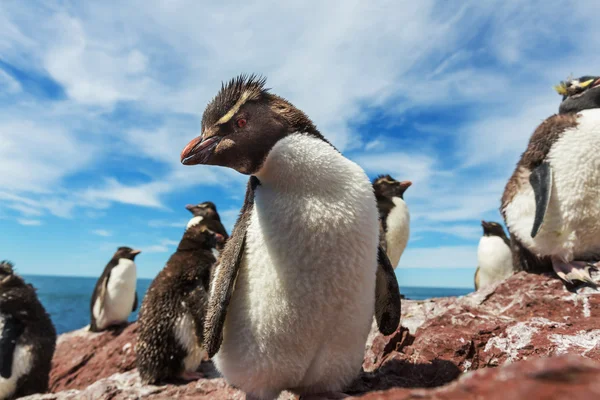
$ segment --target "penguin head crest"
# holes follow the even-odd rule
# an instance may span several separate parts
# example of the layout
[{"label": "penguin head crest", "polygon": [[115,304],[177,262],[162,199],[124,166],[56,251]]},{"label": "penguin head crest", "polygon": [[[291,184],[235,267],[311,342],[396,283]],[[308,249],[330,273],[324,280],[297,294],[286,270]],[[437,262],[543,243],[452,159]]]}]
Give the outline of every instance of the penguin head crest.
[{"label": "penguin head crest", "polygon": [[412,181],[398,181],[394,179],[388,174],[384,175],[383,174],[376,177],[373,182],[373,186],[376,197],[382,197],[389,198],[398,197],[403,198],[404,192],[412,185]]},{"label": "penguin head crest", "polygon": [[255,75],[241,75],[223,84],[219,92],[206,107],[202,118],[201,135],[190,141],[181,154],[181,162],[185,165],[205,164],[229,167],[243,174],[252,175],[260,169],[273,146],[281,139],[293,133],[306,133],[325,140],[305,113],[283,98],[273,94],[265,87],[266,79]]}]

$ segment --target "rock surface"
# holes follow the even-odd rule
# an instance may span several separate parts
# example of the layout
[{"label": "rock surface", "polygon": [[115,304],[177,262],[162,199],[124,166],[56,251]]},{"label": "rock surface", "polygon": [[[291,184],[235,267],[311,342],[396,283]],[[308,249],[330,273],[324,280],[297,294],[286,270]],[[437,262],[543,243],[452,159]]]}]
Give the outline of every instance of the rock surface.
[{"label": "rock surface", "polygon": [[[567,290],[560,281],[547,276],[519,273],[499,284],[459,298],[445,298],[423,301],[403,300],[402,328],[386,338],[373,330],[369,337],[363,367],[365,371],[346,392],[351,395],[375,399],[399,398],[452,399],[538,398],[559,399],[596,398],[600,392],[600,292],[590,288],[579,289],[577,293]],[[139,381],[133,352],[137,327],[135,323],[123,330],[96,334],[81,330],[60,336],[51,374],[51,389],[54,394],[30,396],[29,399],[164,399],[171,398],[194,399],[243,399],[244,394],[226,384],[208,361],[200,367],[206,378],[182,385],[142,386]],[[280,398],[295,398],[291,394],[285,393]]]},{"label": "rock surface", "polygon": [[68,333],[59,336],[52,364],[52,369],[50,375],[50,392],[56,392],[71,389],[82,389],[101,379],[106,378],[116,373],[129,371],[135,368],[135,359],[134,348],[137,337],[137,323],[133,323],[128,326],[97,333],[89,332],[87,327]]}]

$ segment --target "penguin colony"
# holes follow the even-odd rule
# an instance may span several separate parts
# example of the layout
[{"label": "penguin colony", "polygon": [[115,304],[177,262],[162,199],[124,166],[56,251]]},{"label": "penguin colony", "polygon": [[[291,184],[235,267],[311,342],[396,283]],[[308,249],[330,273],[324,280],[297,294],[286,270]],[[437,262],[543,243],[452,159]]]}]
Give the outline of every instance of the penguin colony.
[{"label": "penguin colony", "polygon": [[[249,176],[244,203],[230,237],[225,229],[213,201],[184,207],[192,214],[177,248],[149,287],[140,307],[138,341],[135,348],[137,365],[143,383],[152,384],[200,379],[199,364],[208,357],[229,383],[247,392],[248,398],[273,399],[285,390],[304,396],[338,396],[360,373],[365,344],[373,316],[382,334],[392,334],[400,324],[400,295],[395,273],[410,236],[410,214],[403,196],[411,183],[380,174],[371,183],[362,169],[331,145],[303,111],[266,89],[264,78],[242,75],[222,85],[203,113],[201,134],[182,149],[182,165],[217,165]],[[600,165],[594,156],[600,151],[600,77],[586,76],[560,83],[555,90],[564,97],[557,113],[536,128],[503,193],[500,210],[509,235],[498,222],[482,221],[483,233],[477,251],[478,264],[474,280],[476,291],[500,281],[520,270],[535,272],[553,271],[569,285],[579,281],[592,285],[591,273],[600,263],[600,227],[594,222],[600,218]],[[0,400],[46,391],[57,334],[33,287],[16,274],[11,263],[0,261]],[[90,299],[90,331],[96,332],[125,325],[138,304],[135,257],[142,251],[119,246],[98,280]]]}]

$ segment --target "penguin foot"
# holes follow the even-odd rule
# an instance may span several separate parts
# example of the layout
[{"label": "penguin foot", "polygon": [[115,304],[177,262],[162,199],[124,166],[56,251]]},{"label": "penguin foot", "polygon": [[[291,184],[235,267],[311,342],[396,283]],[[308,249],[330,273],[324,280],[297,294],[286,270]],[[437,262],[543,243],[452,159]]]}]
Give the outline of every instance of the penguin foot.
[{"label": "penguin foot", "polygon": [[188,381],[195,381],[204,378],[204,376],[202,373],[198,372],[190,372],[186,371],[184,372],[183,372],[180,378],[183,380]]},{"label": "penguin foot", "polygon": [[598,267],[600,266],[600,262],[594,263],[583,261],[574,261],[567,263],[556,259],[552,259],[553,268],[557,275],[563,280],[571,284],[575,281],[580,281],[596,286],[596,282],[591,278],[590,270],[598,271]]}]

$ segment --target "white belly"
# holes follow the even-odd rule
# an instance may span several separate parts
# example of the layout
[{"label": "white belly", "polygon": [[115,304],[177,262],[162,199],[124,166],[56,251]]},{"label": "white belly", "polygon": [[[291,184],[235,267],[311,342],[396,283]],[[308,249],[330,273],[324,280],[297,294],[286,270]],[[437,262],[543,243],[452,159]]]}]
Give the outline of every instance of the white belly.
[{"label": "white belly", "polygon": [[199,341],[196,335],[196,331],[192,316],[185,314],[178,318],[175,324],[175,335],[177,339],[182,346],[186,351],[188,355],[183,359],[185,372],[195,372],[198,368],[205,354],[203,348],[199,345]]},{"label": "white belly", "polygon": [[530,235],[535,213],[534,193],[528,180],[529,173],[522,171],[523,187],[506,209],[506,221],[512,234],[515,234],[524,245],[538,255],[554,255],[571,262],[575,257],[600,253],[600,177],[600,110],[587,110],[581,112],[578,119],[579,125],[574,129],[567,130],[563,135],[552,147],[547,158],[553,170],[553,187],[549,204],[543,224],[537,236],[532,239]]},{"label": "white belly", "polygon": [[[33,357],[32,354],[32,349],[30,345],[24,345],[20,339],[15,348],[13,357],[11,377],[7,379],[0,377],[0,399],[8,399],[17,389],[18,380],[29,372],[32,366]],[[4,325],[4,317],[0,314],[0,333]]]},{"label": "white belly", "polygon": [[126,322],[132,311],[135,298],[136,284],[136,264],[131,260],[123,258],[119,260],[119,264],[112,269],[107,286],[103,305],[97,300],[94,307],[94,312],[98,328],[102,330],[111,325],[116,324],[120,324]]},{"label": "white belly", "polygon": [[386,234],[387,254],[393,267],[396,268],[400,260],[402,254],[406,247],[409,238],[410,222],[410,217],[408,208],[404,200],[398,197],[394,197],[392,200],[395,206],[388,215],[386,222],[387,230]]},{"label": "white belly", "polygon": [[479,282],[479,289],[505,279],[513,273],[512,256],[510,248],[499,236],[485,236],[480,239],[478,250]]},{"label": "white belly", "polygon": [[[230,383],[253,395],[264,398],[275,396],[282,390],[291,389],[304,393],[340,390],[359,374],[363,358],[364,348],[374,311],[375,278],[378,240],[378,221],[376,204],[370,181],[358,166],[334,152],[327,152],[327,161],[320,164],[320,171],[328,176],[314,176],[316,167],[304,172],[302,166],[289,166],[294,173],[285,178],[287,165],[281,165],[258,176],[262,183],[256,190],[255,204],[247,234],[245,257],[238,276],[226,318],[222,345],[213,360],[216,366]],[[282,186],[269,186],[271,170],[287,182]],[[306,148],[307,143],[296,143],[292,140],[289,146],[299,149]],[[271,159],[277,147],[272,150],[263,170],[274,165]],[[326,148],[313,149],[311,155],[331,148],[323,143]],[[302,156],[287,158],[300,161]]]}]

